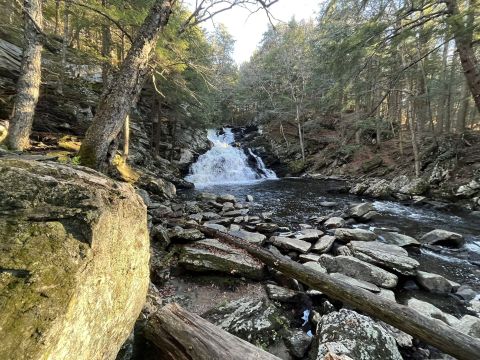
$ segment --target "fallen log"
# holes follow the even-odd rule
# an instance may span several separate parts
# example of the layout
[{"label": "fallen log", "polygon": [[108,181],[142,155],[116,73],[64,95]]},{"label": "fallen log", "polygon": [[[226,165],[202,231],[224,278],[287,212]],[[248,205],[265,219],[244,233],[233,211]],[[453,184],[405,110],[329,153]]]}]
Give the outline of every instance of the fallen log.
[{"label": "fallen log", "polygon": [[319,273],[283,256],[277,255],[263,248],[239,238],[211,228],[190,223],[181,223],[185,226],[198,229],[208,236],[216,238],[246,251],[254,257],[287,276],[296,279],[312,288],[320,291],[330,297],[343,302],[373,317],[383,321],[435,347],[444,352],[461,360],[471,360],[480,358],[480,340],[460,332],[456,330],[439,320],[427,317],[408,307],[381,297],[361,288],[356,287],[334,278],[327,274]]},{"label": "fallen log", "polygon": [[245,360],[249,359],[266,360],[279,360],[279,358],[223,330],[200,317],[185,310],[173,302],[165,306],[159,311],[150,317],[145,327],[145,337],[153,343],[159,349],[155,359],[162,360],[201,360],[205,359],[214,360]]}]

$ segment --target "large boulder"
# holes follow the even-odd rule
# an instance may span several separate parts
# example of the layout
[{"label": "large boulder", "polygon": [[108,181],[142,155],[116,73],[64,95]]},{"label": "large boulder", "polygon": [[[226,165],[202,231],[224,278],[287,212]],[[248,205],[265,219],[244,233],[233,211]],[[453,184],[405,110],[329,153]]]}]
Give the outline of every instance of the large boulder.
[{"label": "large boulder", "polygon": [[419,265],[418,261],[409,257],[406,250],[396,245],[382,243],[377,241],[372,242],[354,241],[348,245],[350,248],[354,256],[361,260],[389,269],[404,275],[416,275],[416,269]]},{"label": "large boulder", "polygon": [[400,188],[399,192],[403,194],[414,196],[417,195],[422,195],[428,191],[429,187],[429,183],[425,180],[422,178],[415,178],[417,179],[412,179],[409,183]]},{"label": "large boulder", "polygon": [[144,304],[149,282],[149,243],[146,208],[142,200],[128,184],[116,182],[90,169],[50,163],[13,159],[0,159],[0,269],[1,300],[0,305],[0,358],[5,359],[74,359],[114,359],[123,342],[127,339]]},{"label": "large boulder", "polygon": [[279,336],[278,332],[283,328],[286,320],[282,315],[278,308],[266,299],[253,299],[246,297],[231,302],[208,311],[201,316],[228,332],[254,344],[260,346],[266,346],[278,340]]},{"label": "large boulder", "polygon": [[375,232],[380,235],[381,239],[390,244],[397,245],[402,247],[409,246],[415,246],[420,245],[420,242],[414,238],[407,235],[402,234],[394,232],[384,231],[378,231],[380,232]]},{"label": "large boulder", "polygon": [[417,275],[416,279],[420,286],[430,292],[435,293],[448,294],[452,292],[456,283],[449,280],[440,275],[432,273],[421,271],[417,271]]},{"label": "large boulder", "polygon": [[323,254],[319,261],[322,266],[326,268],[329,273],[341,273],[359,280],[366,281],[381,287],[388,288],[394,288],[398,282],[398,277],[391,273],[376,266],[358,259],[352,256],[339,256],[335,257]]},{"label": "large boulder", "polygon": [[402,357],[397,347],[395,339],[380,325],[367,316],[361,315],[354,311],[345,309],[342,309],[338,312],[332,312],[322,317],[317,327],[317,337],[315,338],[310,359],[319,360],[331,358],[327,356],[331,351],[340,356],[344,355],[356,360],[401,360]]}]

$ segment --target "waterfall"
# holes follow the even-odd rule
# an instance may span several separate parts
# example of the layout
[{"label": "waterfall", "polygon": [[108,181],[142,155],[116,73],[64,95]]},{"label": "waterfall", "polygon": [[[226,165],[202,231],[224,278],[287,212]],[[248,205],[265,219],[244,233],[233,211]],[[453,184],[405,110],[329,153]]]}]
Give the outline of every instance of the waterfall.
[{"label": "waterfall", "polygon": [[213,143],[213,147],[207,152],[199,157],[197,161],[191,166],[190,173],[185,179],[192,182],[197,186],[202,186],[218,184],[247,183],[262,179],[273,179],[277,178],[275,173],[271,170],[267,169],[262,159],[256,155],[248,148],[247,153],[255,161],[251,161],[253,168],[249,163],[249,158],[242,148],[235,146],[234,134],[230,128],[225,128],[221,131],[214,129],[208,130],[208,139]]}]

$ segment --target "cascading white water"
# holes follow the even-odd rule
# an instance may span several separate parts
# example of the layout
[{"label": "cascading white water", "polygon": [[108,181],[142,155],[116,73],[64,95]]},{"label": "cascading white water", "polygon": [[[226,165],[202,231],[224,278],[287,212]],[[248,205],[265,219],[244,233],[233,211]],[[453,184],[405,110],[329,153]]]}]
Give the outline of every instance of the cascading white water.
[{"label": "cascading white water", "polygon": [[208,130],[208,139],[213,142],[213,147],[207,152],[199,157],[197,161],[191,166],[190,174],[185,178],[192,182],[198,187],[217,184],[244,183],[249,183],[256,180],[265,179],[273,179],[277,178],[275,173],[271,170],[267,169],[261,158],[257,156],[248,148],[249,153],[255,160],[258,172],[248,164],[248,158],[243,149],[234,146],[234,136],[230,128],[225,128],[221,135],[214,129]]}]

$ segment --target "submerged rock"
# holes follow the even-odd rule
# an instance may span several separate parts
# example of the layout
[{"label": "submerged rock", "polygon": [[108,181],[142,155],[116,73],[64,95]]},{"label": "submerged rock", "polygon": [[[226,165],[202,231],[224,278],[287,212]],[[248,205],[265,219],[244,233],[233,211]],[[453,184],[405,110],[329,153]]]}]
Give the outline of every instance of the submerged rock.
[{"label": "submerged rock", "polygon": [[420,285],[422,287],[430,292],[436,293],[447,294],[452,292],[453,288],[453,283],[442,276],[437,274],[421,271],[417,271],[417,278],[416,276],[417,281]]},{"label": "submerged rock", "polygon": [[264,275],[264,265],[243,251],[223,243],[215,239],[205,239],[183,246],[179,260],[179,265],[191,271],[205,272],[212,271],[231,275],[242,276],[253,279],[261,279]]},{"label": "submerged rock", "polygon": [[0,159],[0,269],[0,287],[1,291],[0,314],[0,359],[70,359],[113,359],[130,333],[145,301],[149,282],[149,243],[146,208],[143,201],[129,184],[114,181],[88,168],[72,167],[50,162],[40,162],[11,159]]},{"label": "submerged rock", "polygon": [[440,229],[435,229],[422,236],[421,241],[425,243],[432,245],[439,245],[455,247],[462,247],[465,241],[462,235],[460,234]]},{"label": "submerged rock", "polygon": [[395,339],[380,325],[370,318],[351,310],[342,309],[338,312],[333,312],[323,316],[320,321],[317,327],[317,335],[309,358],[317,360],[324,360],[330,351],[339,356],[345,355],[357,360],[402,360],[402,357],[397,347]]},{"label": "submerged rock", "polygon": [[278,309],[266,299],[256,299],[242,298],[210,310],[201,316],[228,332],[254,344],[262,346],[268,345],[279,339],[279,332],[283,327],[286,321]]},{"label": "submerged rock", "polygon": [[348,245],[352,251],[353,255],[361,260],[390,269],[399,273],[406,275],[415,275],[416,269],[419,265],[418,261],[409,257],[406,250],[396,245],[386,244],[376,241],[372,242],[354,241]]}]

